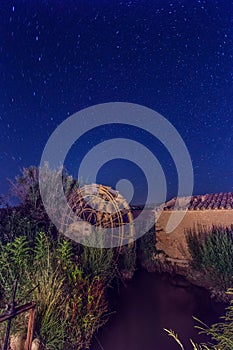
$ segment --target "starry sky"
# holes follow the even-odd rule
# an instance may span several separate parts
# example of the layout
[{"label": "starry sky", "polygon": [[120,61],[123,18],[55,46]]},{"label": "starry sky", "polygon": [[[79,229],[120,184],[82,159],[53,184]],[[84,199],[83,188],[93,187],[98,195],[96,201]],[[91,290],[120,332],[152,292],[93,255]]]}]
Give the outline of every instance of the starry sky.
[{"label": "starry sky", "polygon": [[[131,1],[101,0],[26,0],[1,0],[0,5],[0,68],[1,72],[0,87],[0,193],[7,193],[8,187],[7,178],[13,178],[20,173],[20,168],[39,164],[43,149],[49,137],[56,127],[69,116],[82,109],[100,103],[120,101],[140,104],[155,110],[168,119],[178,131],[185,142],[193,162],[195,194],[233,191],[233,69],[233,36],[232,23],[233,3],[228,0],[135,0]],[[109,125],[82,136],[71,149],[66,159],[65,166],[75,176],[79,163],[90,148],[104,140],[115,137],[128,137],[141,143],[150,149],[159,160],[166,176],[169,199],[177,193],[177,175],[174,163],[166,149],[146,131],[123,126]],[[129,161],[117,159],[104,165],[98,175],[99,182],[114,186],[121,177],[128,178],[135,186],[136,192],[134,202],[143,202],[146,190],[146,178],[139,168]]]}]

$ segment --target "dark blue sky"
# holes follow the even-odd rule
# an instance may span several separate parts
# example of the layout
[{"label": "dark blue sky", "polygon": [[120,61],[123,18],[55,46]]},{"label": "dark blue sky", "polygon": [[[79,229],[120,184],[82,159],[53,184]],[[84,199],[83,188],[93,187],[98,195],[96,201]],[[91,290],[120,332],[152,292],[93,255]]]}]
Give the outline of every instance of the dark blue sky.
[{"label": "dark blue sky", "polygon": [[[23,166],[38,165],[47,139],[57,126],[70,115],[86,107],[100,103],[117,101],[137,103],[153,109],[160,113],[174,125],[184,140],[192,158],[194,173],[194,194],[233,191],[233,72],[232,68],[233,60],[232,1],[176,0],[93,1],[83,0],[50,1],[20,0],[14,1],[2,0],[0,6],[0,67],[1,71],[0,90],[0,124],[1,128],[0,141],[0,193],[8,191],[6,178],[14,178]],[[114,126],[110,129],[97,129],[91,137],[87,135],[74,146],[67,158],[66,165],[69,171],[75,175],[78,162],[92,146],[103,140],[113,137],[129,137],[147,146],[159,159],[166,176],[168,187],[168,197],[176,195],[176,169],[166,150],[143,130],[129,130]],[[142,200],[145,187],[145,179],[140,170],[130,166],[130,162],[122,164],[117,161],[105,165],[99,175],[99,181],[112,185],[122,177],[128,177],[138,188],[137,201]]]}]

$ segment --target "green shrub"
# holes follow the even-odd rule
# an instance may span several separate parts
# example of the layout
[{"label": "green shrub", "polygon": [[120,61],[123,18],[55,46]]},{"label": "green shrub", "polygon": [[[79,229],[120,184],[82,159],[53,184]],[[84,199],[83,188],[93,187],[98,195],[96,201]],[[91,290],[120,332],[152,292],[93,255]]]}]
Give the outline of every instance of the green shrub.
[{"label": "green shrub", "polygon": [[[232,350],[233,348],[233,300],[231,299],[230,304],[226,309],[226,311],[225,315],[220,318],[224,321],[223,322],[219,322],[208,327],[205,324],[203,329],[203,327],[198,327],[201,331],[201,332],[206,334],[210,336],[215,345],[211,345],[213,349],[217,349]],[[231,295],[232,299],[233,293],[233,289],[229,289],[227,293]]]},{"label": "green shrub", "polygon": [[0,233],[1,231],[0,239],[0,243],[5,244],[11,242],[19,235],[26,235],[31,240],[33,240],[34,233],[39,230],[39,226],[37,222],[24,214],[20,207],[12,209],[12,208],[5,209],[0,212]]},{"label": "green shrub", "polygon": [[137,243],[133,242],[128,244],[121,247],[120,250],[118,265],[120,271],[121,277],[122,275],[123,279],[128,280],[132,278],[136,269],[137,258],[136,245],[136,244]]},{"label": "green shrub", "polygon": [[108,306],[105,296],[105,288],[100,277],[96,276],[92,279],[86,279],[79,273],[74,273],[71,275],[73,276],[72,287],[69,292],[69,297],[66,304],[66,316],[67,325],[66,334],[69,335],[66,339],[64,346],[64,349],[69,349],[80,350],[89,349],[93,335],[99,328],[107,322],[108,318],[107,314]]},{"label": "green shrub", "polygon": [[202,235],[202,231],[200,232],[201,231],[197,232],[194,228],[194,230],[191,230],[186,233],[186,238],[189,250],[190,253],[192,258],[192,262],[191,264],[193,268],[198,270],[202,268],[203,260],[203,251],[202,247],[203,243]]},{"label": "green shrub", "polygon": [[138,245],[138,254],[141,265],[147,270],[149,271],[153,271],[155,270],[154,257],[157,252],[156,248],[156,244],[155,229],[153,226],[149,231],[140,238],[137,243]]},{"label": "green shrub", "polygon": [[9,242],[7,245],[0,244],[0,262],[1,260],[0,269],[0,282],[1,294],[2,296],[0,306],[3,307],[4,301],[9,300],[11,295],[12,286],[15,279],[17,278],[19,287],[17,295],[20,299],[23,295],[21,287],[22,285],[24,290],[30,286],[27,274],[31,274],[32,261],[31,256],[29,253],[29,243],[24,235],[16,238],[13,242]]},{"label": "green shrub", "polygon": [[96,276],[100,276],[102,281],[106,286],[111,284],[113,280],[116,276],[116,252],[114,248],[104,248],[104,241],[105,233],[94,226],[92,226],[92,231],[91,235],[87,235],[84,239],[82,247],[79,254],[79,264],[82,266],[84,274],[87,278],[93,278]]},{"label": "green shrub", "polygon": [[[35,336],[39,338],[44,348],[49,350],[70,349],[82,350],[87,349],[96,330],[107,321],[107,314],[108,305],[105,296],[106,283],[104,281],[113,255],[102,253],[94,264],[96,254],[89,260],[89,255],[84,250],[82,258],[77,263],[72,247],[72,243],[61,237],[58,242],[51,243],[47,234],[40,232],[35,235],[33,245],[26,236],[21,236],[6,245],[0,244],[0,262],[1,308],[0,312],[4,312],[5,303],[10,301],[13,282],[15,278],[19,279],[16,299],[25,302],[32,300],[36,301]],[[20,315],[12,323],[12,332],[20,332],[24,337],[26,332],[25,323],[25,315]],[[89,270],[97,266],[98,270],[86,277],[84,270]],[[0,339],[5,331],[5,324],[0,324]],[[102,262],[106,269],[104,275],[101,267]],[[28,291],[35,288],[31,294],[27,296]],[[79,264],[86,262],[86,267]],[[109,258],[107,265],[105,259]]]},{"label": "green shrub", "polygon": [[231,230],[227,228],[218,227],[214,227],[208,232],[201,232],[197,233],[195,230],[191,231],[187,234],[187,242],[188,246],[192,259],[192,266],[196,269],[202,271],[206,274],[208,278],[213,284],[218,286],[225,290],[232,286],[233,280],[233,235]]}]

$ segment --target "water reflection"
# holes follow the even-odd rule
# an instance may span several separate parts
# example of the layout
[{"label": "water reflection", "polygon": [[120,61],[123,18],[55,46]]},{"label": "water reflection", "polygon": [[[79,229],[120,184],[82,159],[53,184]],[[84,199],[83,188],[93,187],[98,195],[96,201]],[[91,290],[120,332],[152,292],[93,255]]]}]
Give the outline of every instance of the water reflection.
[{"label": "water reflection", "polygon": [[132,282],[125,288],[123,287],[117,301],[118,306],[116,314],[112,316],[110,321],[97,335],[97,340],[90,350],[177,350],[181,348],[164,332],[163,328],[170,328],[180,335],[180,339],[184,342],[185,350],[193,349],[189,342],[189,337],[197,342],[209,340],[204,336],[198,334],[194,327],[197,323],[193,320],[192,315],[196,316],[206,323],[210,324],[218,321],[220,315],[224,314],[224,304],[213,302],[210,298],[208,292],[201,288],[194,287],[184,283],[183,279],[172,279],[168,276],[163,276],[153,273],[148,273],[143,271],[139,271]]}]

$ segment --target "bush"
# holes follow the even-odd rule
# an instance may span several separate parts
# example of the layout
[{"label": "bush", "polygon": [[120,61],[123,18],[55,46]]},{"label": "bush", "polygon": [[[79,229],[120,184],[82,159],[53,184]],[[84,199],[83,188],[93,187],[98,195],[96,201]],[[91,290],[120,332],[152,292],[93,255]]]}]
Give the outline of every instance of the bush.
[{"label": "bush", "polygon": [[[209,329],[209,327],[202,328],[204,327],[199,327],[200,330],[201,328],[202,333],[204,333],[210,336],[215,345],[211,345],[213,349],[217,349],[232,350],[233,348],[233,300],[231,300],[230,305],[226,308],[226,312],[224,316],[222,316],[223,322],[220,322],[212,325]],[[233,290],[229,288],[228,292],[232,297],[233,291]]]},{"label": "bush", "polygon": [[25,235],[32,240],[35,232],[39,230],[39,226],[36,221],[28,217],[22,212],[20,207],[15,208],[5,208],[0,210],[0,230],[1,234],[0,237],[0,241],[3,245],[13,241],[17,236],[21,235]]},{"label": "bush", "polygon": [[113,280],[116,276],[116,260],[117,252],[112,248],[100,248],[104,243],[104,237],[102,234],[101,230],[97,230],[93,227],[91,236],[87,236],[84,242],[87,244],[83,246],[82,253],[80,259],[80,263],[83,267],[85,275],[92,278],[96,276],[100,276],[103,282],[106,286],[111,284]]},{"label": "bush", "polygon": [[[11,296],[12,285],[15,278],[18,278],[18,287],[16,299],[20,299],[24,302],[31,300],[36,301],[35,332],[35,336],[39,338],[42,344],[45,349],[74,349],[79,350],[88,349],[94,332],[108,320],[106,316],[108,305],[105,296],[105,286],[99,272],[86,278],[82,268],[76,260],[70,241],[60,238],[58,242],[51,243],[48,236],[44,232],[40,232],[35,235],[34,243],[30,242],[26,236],[21,236],[10,242],[5,245],[0,244],[0,259],[1,263],[0,267],[1,303],[0,307],[2,312],[7,301],[9,301]],[[19,332],[25,336],[25,314],[16,318],[12,324],[12,332]],[[5,324],[0,324],[0,339],[5,331]],[[37,286],[38,283],[38,288],[35,288],[29,296],[26,296],[28,291]]]},{"label": "bush", "polygon": [[203,243],[203,238],[202,231],[197,232],[195,229],[193,230],[191,230],[186,233],[186,238],[190,254],[191,254],[192,260],[191,264],[193,268],[198,270],[202,268],[203,260],[203,251],[202,247]]},{"label": "bush", "polygon": [[214,284],[225,290],[232,286],[233,280],[233,232],[231,229],[219,227],[213,227],[211,231],[207,232],[200,232],[198,233],[194,230],[189,232],[187,236],[187,242],[188,246],[192,259],[192,266],[196,269],[205,273],[210,281]]},{"label": "bush", "polygon": [[156,269],[155,266],[154,257],[157,252],[156,248],[156,244],[155,229],[153,226],[151,229],[138,240],[138,254],[140,262],[143,267],[150,272],[150,271],[154,271]]},{"label": "bush", "polygon": [[136,249],[136,244],[137,243],[133,242],[128,244],[121,247],[119,253],[120,253],[119,258],[118,265],[120,272],[120,274],[124,280],[130,280],[133,276],[136,269],[137,256]]}]

